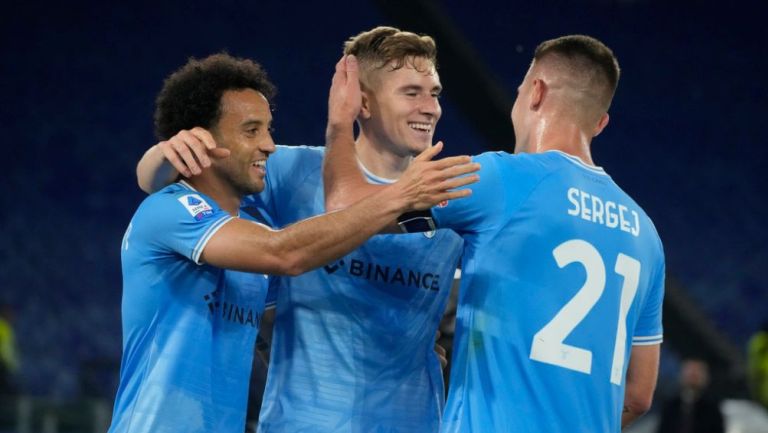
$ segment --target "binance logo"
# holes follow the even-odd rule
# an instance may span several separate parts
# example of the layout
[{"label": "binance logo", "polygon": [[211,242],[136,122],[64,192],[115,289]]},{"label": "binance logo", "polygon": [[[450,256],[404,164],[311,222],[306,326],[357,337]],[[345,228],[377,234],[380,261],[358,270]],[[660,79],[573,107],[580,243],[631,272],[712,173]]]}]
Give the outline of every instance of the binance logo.
[{"label": "binance logo", "polygon": [[356,259],[351,259],[348,266],[343,259],[333,264],[324,266],[325,272],[330,275],[337,273],[339,271],[344,270],[349,276],[366,280],[391,284],[398,284],[407,287],[419,288],[437,292],[439,289],[440,275],[430,272],[426,272],[400,268],[400,267],[382,265],[375,263],[371,263]]}]

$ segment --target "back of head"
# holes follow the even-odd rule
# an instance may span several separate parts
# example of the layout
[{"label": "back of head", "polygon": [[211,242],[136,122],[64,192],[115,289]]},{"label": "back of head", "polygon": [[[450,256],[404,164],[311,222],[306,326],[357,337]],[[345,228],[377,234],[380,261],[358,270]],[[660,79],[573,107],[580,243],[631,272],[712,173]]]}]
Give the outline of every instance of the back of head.
[{"label": "back of head", "polygon": [[347,40],[344,45],[344,55],[352,54],[357,57],[361,72],[360,77],[363,86],[370,88],[376,83],[376,72],[387,67],[395,70],[407,65],[421,72],[429,72],[418,69],[418,65],[414,63],[414,58],[423,58],[429,60],[432,66],[436,67],[436,46],[434,41],[431,37],[404,31],[392,27],[380,26],[371,30],[363,32]]},{"label": "back of head", "polygon": [[620,74],[620,69],[616,58],[611,49],[598,40],[589,36],[581,35],[569,35],[543,42],[535,49],[533,67],[546,69],[558,81],[557,85],[562,86],[568,98],[567,103],[573,108],[575,113],[584,113],[590,122],[598,118],[608,110],[617,86]]},{"label": "back of head", "polygon": [[166,140],[182,130],[197,127],[210,128],[216,124],[221,114],[220,109],[221,97],[226,91],[252,89],[261,93],[268,101],[275,95],[276,89],[261,66],[251,60],[233,57],[225,53],[218,53],[200,60],[190,58],[188,62],[165,80],[163,87],[156,100],[155,123],[155,132],[159,139]]}]

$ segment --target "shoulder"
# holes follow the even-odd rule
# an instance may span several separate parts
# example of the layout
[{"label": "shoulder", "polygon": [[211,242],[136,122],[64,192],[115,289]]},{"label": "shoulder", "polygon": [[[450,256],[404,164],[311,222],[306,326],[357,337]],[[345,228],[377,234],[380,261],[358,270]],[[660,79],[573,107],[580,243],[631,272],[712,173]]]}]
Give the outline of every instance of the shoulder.
[{"label": "shoulder", "polygon": [[485,152],[473,158],[476,162],[481,163],[481,171],[489,169],[505,172],[521,172],[529,174],[539,172],[543,173],[550,169],[554,161],[551,155],[545,154],[528,154],[524,153],[516,154],[512,154],[502,151],[495,151],[493,152]]},{"label": "shoulder", "polygon": [[268,161],[276,161],[280,162],[295,161],[303,161],[320,160],[323,158],[325,151],[325,147],[311,146],[297,146],[277,145],[274,153],[269,157]]},{"label": "shoulder", "polygon": [[301,175],[302,173],[313,172],[321,169],[325,148],[323,147],[297,146],[290,146],[278,145],[275,152],[268,157],[267,164],[267,177],[273,181],[278,181],[281,179],[291,179]]},{"label": "shoulder", "polygon": [[220,211],[218,204],[209,197],[180,182],[172,184],[148,196],[138,208],[134,217],[134,223],[149,220],[151,226],[156,228],[164,226],[164,222],[178,221],[187,219],[201,221]]}]

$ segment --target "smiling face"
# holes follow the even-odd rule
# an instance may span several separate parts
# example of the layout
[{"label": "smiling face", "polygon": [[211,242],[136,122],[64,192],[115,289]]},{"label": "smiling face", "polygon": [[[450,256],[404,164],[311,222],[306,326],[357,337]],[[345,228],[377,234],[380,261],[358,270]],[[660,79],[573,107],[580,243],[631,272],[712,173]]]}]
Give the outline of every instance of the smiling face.
[{"label": "smiling face", "polygon": [[225,180],[241,195],[257,193],[264,189],[264,177],[266,173],[266,161],[269,155],[275,151],[275,146],[271,136],[272,117],[268,101],[262,94],[252,89],[225,91],[221,98],[219,120],[211,130],[213,136],[218,146],[229,149],[232,154],[227,158],[213,162],[212,169]]},{"label": "smiling face", "polygon": [[416,155],[431,145],[436,124],[442,113],[438,98],[442,89],[438,75],[433,63],[429,60],[421,57],[407,59],[400,68],[394,69],[394,61],[380,69],[371,72],[370,83],[364,91],[364,103],[360,123],[366,134],[397,155],[403,157]]}]

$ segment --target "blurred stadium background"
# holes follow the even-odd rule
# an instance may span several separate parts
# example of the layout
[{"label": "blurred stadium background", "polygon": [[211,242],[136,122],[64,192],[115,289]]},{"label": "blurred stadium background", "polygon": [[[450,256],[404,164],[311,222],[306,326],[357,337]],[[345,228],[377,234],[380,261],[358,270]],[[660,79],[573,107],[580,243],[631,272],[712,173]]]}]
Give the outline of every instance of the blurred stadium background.
[{"label": "blurred stadium background", "polygon": [[[12,304],[21,363],[17,381],[24,399],[21,405],[2,404],[0,431],[53,432],[102,431],[109,418],[119,369],[121,280],[118,243],[142,194],[136,186],[134,168],[142,153],[155,141],[152,130],[153,100],[165,76],[192,56],[201,57],[222,50],[262,62],[279,88],[275,106],[276,143],[323,145],[327,90],[345,38],[382,23],[435,36],[444,90],[443,116],[435,137],[445,141],[448,154],[512,149],[515,142],[507,114],[537,42],[568,33],[595,35],[614,49],[624,70],[607,129],[593,144],[594,159],[648,211],[665,243],[669,279],[665,307],[666,334],[657,403],[674,391],[680,360],[691,355],[706,359],[712,367],[713,390],[736,405],[729,432],[748,432],[739,423],[753,415],[738,415],[747,396],[744,350],[749,336],[768,320],[768,203],[768,137],[764,123],[768,117],[766,2],[723,2],[639,0],[549,0],[540,2],[432,0],[293,1],[289,2],[181,1],[113,3],[92,1],[56,2],[43,0],[15,4],[0,16],[0,95],[0,132],[5,152],[0,213],[0,303]],[[653,412],[636,431],[652,431]],[[25,422],[7,421],[21,413]]]}]

